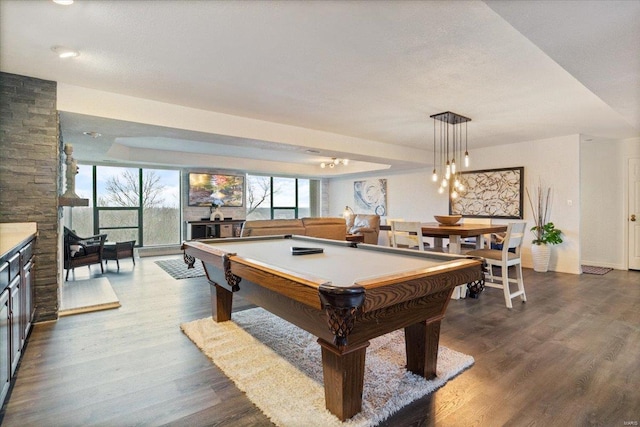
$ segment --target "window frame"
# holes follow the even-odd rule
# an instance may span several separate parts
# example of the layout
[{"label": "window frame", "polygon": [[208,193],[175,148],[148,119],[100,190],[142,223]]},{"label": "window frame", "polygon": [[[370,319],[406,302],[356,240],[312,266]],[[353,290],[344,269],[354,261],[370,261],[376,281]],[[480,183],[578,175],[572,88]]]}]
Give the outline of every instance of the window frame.
[{"label": "window frame", "polygon": [[[319,185],[319,180],[308,178],[263,175],[257,174],[255,175],[247,174],[247,186],[250,185],[251,177],[269,177],[269,219],[276,219],[275,216],[276,211],[294,210],[294,218],[298,219],[300,214],[300,209],[299,180],[305,180],[309,181],[309,208],[310,215],[319,211],[315,198],[316,190]],[[274,205],[274,179],[290,179],[294,180],[295,205]],[[247,208],[245,212],[245,216],[248,216],[249,206],[247,202]],[[318,184],[314,184],[317,180]]]}]

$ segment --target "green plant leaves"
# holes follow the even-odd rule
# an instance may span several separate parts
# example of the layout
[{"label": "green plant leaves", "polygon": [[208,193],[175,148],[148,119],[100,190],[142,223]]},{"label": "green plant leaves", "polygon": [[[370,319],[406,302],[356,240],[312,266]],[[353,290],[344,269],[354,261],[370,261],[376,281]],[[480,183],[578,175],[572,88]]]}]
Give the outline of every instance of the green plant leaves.
[{"label": "green plant leaves", "polygon": [[553,222],[549,222],[541,226],[535,226],[530,229],[536,235],[536,239],[531,242],[534,244],[558,244],[563,242],[561,235],[562,235],[562,231],[560,229],[556,229]]}]

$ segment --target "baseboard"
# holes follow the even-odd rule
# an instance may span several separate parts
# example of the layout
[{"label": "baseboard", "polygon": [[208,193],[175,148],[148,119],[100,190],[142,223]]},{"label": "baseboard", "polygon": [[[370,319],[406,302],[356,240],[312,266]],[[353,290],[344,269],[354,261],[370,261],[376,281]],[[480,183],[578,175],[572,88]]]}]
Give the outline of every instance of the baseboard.
[{"label": "baseboard", "polygon": [[182,254],[182,250],[180,249],[180,245],[169,245],[165,246],[161,246],[143,247],[137,249],[138,257],[149,257],[169,255],[177,255]]}]

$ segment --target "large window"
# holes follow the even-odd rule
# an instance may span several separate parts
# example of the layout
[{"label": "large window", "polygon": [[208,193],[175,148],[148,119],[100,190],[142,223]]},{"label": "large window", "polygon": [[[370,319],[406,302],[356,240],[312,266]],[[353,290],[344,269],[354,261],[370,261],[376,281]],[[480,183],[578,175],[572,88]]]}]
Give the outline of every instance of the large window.
[{"label": "large window", "polygon": [[136,240],[139,246],[141,242],[141,229],[140,225],[142,217],[141,207],[141,171],[136,168],[104,167],[99,165],[95,170],[95,191],[97,203],[94,210],[94,229],[96,233],[107,234],[109,241],[123,241]]},{"label": "large window", "polygon": [[[136,240],[136,246],[179,244],[181,240],[181,199],[180,172],[176,170],[150,169],[84,165],[80,165],[76,181],[76,193],[82,198],[89,199],[89,207],[75,207],[69,210],[71,228],[82,237],[105,232],[110,242]],[[281,219],[319,216],[319,181],[307,179],[248,175],[246,185],[246,219]]]},{"label": "large window", "polygon": [[143,234],[145,246],[181,243],[180,228],[181,221],[180,208],[180,173],[176,170],[157,170],[143,169]]},{"label": "large window", "polygon": [[247,175],[247,220],[268,219],[287,219],[317,216],[319,212],[317,198],[318,181],[306,179]]},{"label": "large window", "polygon": [[71,228],[80,236],[90,236],[94,234],[93,219],[94,194],[93,191],[93,166],[89,165],[79,165],[75,185],[76,194],[81,198],[90,200],[88,207],[80,207],[66,208],[65,215],[69,217]]},{"label": "large window", "polygon": [[79,196],[90,200],[90,206],[86,208],[73,208],[71,215],[72,228],[81,236],[102,233],[108,234],[108,241],[122,241],[135,240],[138,246],[144,246],[180,243],[180,173],[175,170],[160,170],[81,165],[76,181],[76,192]]}]

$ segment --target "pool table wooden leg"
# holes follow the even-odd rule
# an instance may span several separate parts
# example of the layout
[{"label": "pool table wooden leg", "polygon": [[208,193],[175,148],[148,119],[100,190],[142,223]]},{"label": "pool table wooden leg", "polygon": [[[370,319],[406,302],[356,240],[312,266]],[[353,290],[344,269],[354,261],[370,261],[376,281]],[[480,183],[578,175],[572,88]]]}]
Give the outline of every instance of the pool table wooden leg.
[{"label": "pool table wooden leg", "polygon": [[343,421],[361,412],[366,349],[370,342],[339,348],[321,339],[317,339],[322,349],[323,374],[326,406],[327,409]]},{"label": "pool table wooden leg", "polygon": [[231,319],[233,293],[225,288],[214,283],[210,283],[212,311],[212,317],[214,321],[219,322],[227,321]]},{"label": "pool table wooden leg", "polygon": [[407,370],[408,370],[427,379],[433,379],[436,375],[436,370],[440,329],[440,324],[441,320],[437,319],[429,322],[425,320],[409,326],[405,328],[405,341],[407,360]]}]

